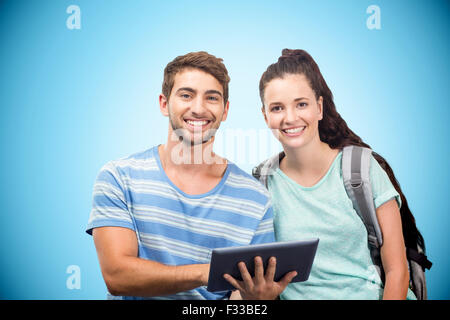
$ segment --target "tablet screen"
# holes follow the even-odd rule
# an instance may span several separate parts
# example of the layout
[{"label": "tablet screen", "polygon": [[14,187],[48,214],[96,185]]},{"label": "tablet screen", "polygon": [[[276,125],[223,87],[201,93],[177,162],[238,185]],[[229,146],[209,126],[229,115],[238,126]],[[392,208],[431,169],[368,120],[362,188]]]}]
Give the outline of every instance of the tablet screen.
[{"label": "tablet screen", "polygon": [[276,270],[274,280],[278,281],[287,273],[291,271],[297,271],[297,276],[290,282],[299,282],[307,280],[313,263],[319,240],[318,238],[304,240],[269,243],[265,244],[214,249],[212,252],[209,277],[207,290],[212,292],[230,290],[236,290],[233,286],[222,277],[226,272],[238,280],[242,280],[237,263],[244,261],[250,274],[254,277],[254,257],[259,256],[263,259],[265,273],[270,256],[276,257],[277,261]]}]

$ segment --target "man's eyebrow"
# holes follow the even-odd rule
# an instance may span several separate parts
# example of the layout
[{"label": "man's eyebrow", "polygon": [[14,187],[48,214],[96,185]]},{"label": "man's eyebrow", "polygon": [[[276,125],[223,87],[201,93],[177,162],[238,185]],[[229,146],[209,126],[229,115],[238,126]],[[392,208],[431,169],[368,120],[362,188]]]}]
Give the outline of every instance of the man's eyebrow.
[{"label": "man's eyebrow", "polygon": [[176,92],[184,91],[193,92],[191,93],[196,93],[196,90],[193,89],[189,87],[183,87],[179,88]]},{"label": "man's eyebrow", "polygon": [[[192,93],[196,93],[198,92],[194,89],[189,87],[181,87],[176,91],[177,93],[181,91],[187,91]],[[221,96],[221,97],[223,96],[221,92],[217,90],[208,90],[204,93],[207,94],[216,94]]]},{"label": "man's eyebrow", "polygon": [[204,93],[209,94],[217,94],[221,96],[222,98],[222,93],[220,91],[214,90],[208,90]]}]

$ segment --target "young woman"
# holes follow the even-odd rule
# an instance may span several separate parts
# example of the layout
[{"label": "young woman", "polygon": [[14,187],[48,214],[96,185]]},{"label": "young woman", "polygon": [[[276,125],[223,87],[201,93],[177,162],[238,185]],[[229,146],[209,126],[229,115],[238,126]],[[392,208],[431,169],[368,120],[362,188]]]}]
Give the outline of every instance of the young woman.
[{"label": "young woman", "polygon": [[[406,239],[422,239],[390,167],[382,157],[376,154],[371,160],[370,176],[377,216],[383,236],[383,243],[380,253],[385,276],[384,285],[371,261],[366,228],[355,211],[344,187],[341,170],[342,148],[348,145],[369,146],[350,130],[335,108],[332,95],[317,65],[306,51],[284,49],[278,61],[267,68],[260,81],[260,95],[263,105],[262,110],[266,123],[283,146],[284,152],[280,154],[279,165],[268,178],[267,185],[272,197],[275,218],[274,224],[277,241],[288,241],[316,237],[321,238],[309,279],[305,282],[289,284],[281,295],[282,299],[416,299],[409,287],[409,277],[402,226],[407,230]],[[400,208],[405,205],[406,213],[401,215]]]}]

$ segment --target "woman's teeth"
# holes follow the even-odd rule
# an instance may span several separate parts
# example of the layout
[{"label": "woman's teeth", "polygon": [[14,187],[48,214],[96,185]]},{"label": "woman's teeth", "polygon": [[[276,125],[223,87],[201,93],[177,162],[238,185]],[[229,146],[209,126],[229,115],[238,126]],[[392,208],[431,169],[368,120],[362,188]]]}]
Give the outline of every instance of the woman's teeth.
[{"label": "woman's teeth", "polygon": [[297,127],[299,128],[295,128],[283,130],[284,132],[292,134],[295,133],[297,133],[303,130],[306,127]]}]

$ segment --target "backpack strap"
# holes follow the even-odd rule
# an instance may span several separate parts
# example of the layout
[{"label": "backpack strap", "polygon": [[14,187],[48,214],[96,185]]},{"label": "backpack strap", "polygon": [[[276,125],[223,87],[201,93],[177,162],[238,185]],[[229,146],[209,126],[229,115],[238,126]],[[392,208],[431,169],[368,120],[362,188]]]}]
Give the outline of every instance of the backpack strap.
[{"label": "backpack strap", "polygon": [[383,282],[384,282],[384,273],[382,269],[382,265],[380,253],[380,248],[383,244],[383,240],[381,231],[376,214],[370,178],[370,168],[372,153],[372,149],[356,146],[347,146],[343,148],[342,163],[342,174],[346,191],[353,204],[354,209],[362,220],[368,232],[368,242],[372,260]]},{"label": "backpack strap", "polygon": [[281,153],[275,155],[264,161],[257,166],[253,168],[252,173],[253,177],[260,181],[267,189],[268,187],[268,176],[274,173],[277,168],[278,168],[281,161],[285,156],[285,152],[279,152]]},{"label": "backpack strap", "polygon": [[367,229],[370,245],[377,248],[381,247],[383,242],[381,230],[378,221],[374,204],[370,178],[370,167],[372,151],[371,149],[355,146],[348,146],[343,148],[342,165],[342,171],[345,188],[353,204],[356,211],[361,218]]},{"label": "backpack strap", "polygon": [[419,264],[422,268],[423,270],[428,269],[430,269],[432,265],[432,262],[428,260],[427,256],[422,253],[420,252],[422,251],[415,250],[411,248],[406,248],[406,252],[407,256],[409,259],[414,261]]}]

